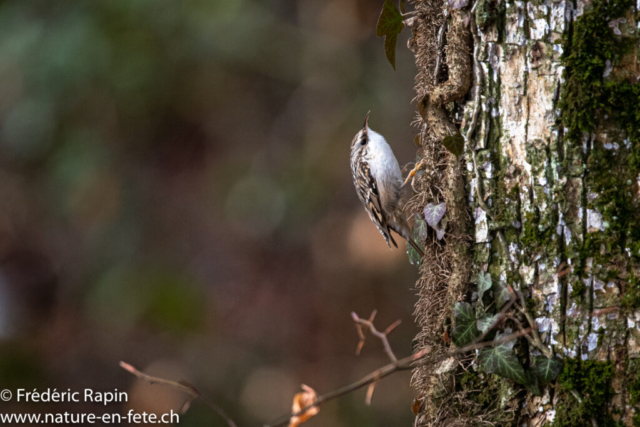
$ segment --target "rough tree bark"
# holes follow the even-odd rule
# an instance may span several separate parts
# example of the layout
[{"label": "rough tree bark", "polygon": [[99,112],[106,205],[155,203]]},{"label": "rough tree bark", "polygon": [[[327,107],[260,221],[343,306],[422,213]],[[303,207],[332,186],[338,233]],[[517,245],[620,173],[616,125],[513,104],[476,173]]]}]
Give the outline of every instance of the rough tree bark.
[{"label": "rough tree bark", "polygon": [[[640,195],[640,98],[636,15],[640,6],[629,0],[531,0],[479,0],[444,16],[441,0],[413,0],[417,13],[409,46],[415,53],[420,156],[426,165],[414,184],[417,194],[406,206],[418,218],[426,205],[446,203],[445,237],[440,241],[432,229],[420,236],[427,249],[422,261],[415,318],[421,328],[415,347],[442,353],[454,345],[457,320],[454,305],[467,302],[476,319],[498,314],[510,297],[516,300],[494,329],[529,331],[528,336],[517,341],[512,351],[528,377],[518,382],[493,373],[473,353],[460,360],[448,360],[434,368],[417,367],[412,381],[424,400],[416,425],[640,426]],[[543,358],[562,361],[550,382],[530,374]],[[466,139],[464,154],[458,158],[442,147],[441,140],[460,131]],[[438,31],[447,20],[442,71],[434,75],[439,54]]]}]

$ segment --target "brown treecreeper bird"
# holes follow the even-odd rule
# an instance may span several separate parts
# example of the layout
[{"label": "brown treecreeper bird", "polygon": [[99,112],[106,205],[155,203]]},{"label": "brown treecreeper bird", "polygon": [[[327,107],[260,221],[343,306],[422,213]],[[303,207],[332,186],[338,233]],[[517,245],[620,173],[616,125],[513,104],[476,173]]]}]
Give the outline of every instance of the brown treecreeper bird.
[{"label": "brown treecreeper bird", "polygon": [[355,136],[351,144],[351,151],[350,160],[353,179],[357,194],[369,216],[385,239],[388,245],[398,247],[390,231],[392,231],[400,235],[422,256],[424,252],[411,236],[411,231],[401,206],[401,200],[403,192],[403,180],[401,170],[397,160],[391,148],[382,135],[370,129],[368,124],[369,118],[369,112],[365,119],[364,126]]}]

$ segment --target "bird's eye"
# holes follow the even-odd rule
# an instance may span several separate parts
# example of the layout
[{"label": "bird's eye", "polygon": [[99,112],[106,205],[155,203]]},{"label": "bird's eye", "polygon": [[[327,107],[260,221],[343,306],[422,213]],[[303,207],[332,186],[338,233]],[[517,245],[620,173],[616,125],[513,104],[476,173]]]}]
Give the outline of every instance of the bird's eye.
[{"label": "bird's eye", "polygon": [[366,138],[364,138],[360,141],[360,145],[362,146],[366,145],[367,141]]}]

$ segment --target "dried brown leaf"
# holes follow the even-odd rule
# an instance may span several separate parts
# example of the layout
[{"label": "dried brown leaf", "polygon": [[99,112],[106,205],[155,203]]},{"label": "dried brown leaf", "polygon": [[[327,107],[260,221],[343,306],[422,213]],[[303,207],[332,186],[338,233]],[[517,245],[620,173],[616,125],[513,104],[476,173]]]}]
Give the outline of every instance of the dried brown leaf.
[{"label": "dried brown leaf", "polygon": [[422,135],[418,134],[414,137],[413,143],[418,147],[422,147],[422,141],[421,136]]},{"label": "dried brown leaf", "polygon": [[[303,384],[301,386],[304,392],[298,393],[294,396],[292,408],[292,413],[295,414],[307,407],[316,403],[317,399],[317,394],[313,388]],[[318,414],[320,408],[313,406],[300,415],[292,416],[290,420],[289,427],[297,427],[304,423],[314,416]]]},{"label": "dried brown leaf", "polygon": [[445,344],[449,344],[447,343],[451,342],[451,339],[449,335],[448,330],[445,330],[443,335],[442,338]]},{"label": "dried brown leaf", "polygon": [[411,406],[411,411],[412,409],[413,414],[417,416],[420,412],[423,404],[424,402],[424,396],[421,394],[414,400]]}]

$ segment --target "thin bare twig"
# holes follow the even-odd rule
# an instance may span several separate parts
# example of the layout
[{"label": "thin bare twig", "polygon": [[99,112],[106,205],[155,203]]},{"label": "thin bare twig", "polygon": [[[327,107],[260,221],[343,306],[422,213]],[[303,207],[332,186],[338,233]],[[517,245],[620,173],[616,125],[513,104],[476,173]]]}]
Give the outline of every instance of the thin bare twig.
[{"label": "thin bare twig", "polygon": [[[486,332],[482,334],[472,343],[464,347],[454,349],[438,355],[430,355],[430,349],[424,349],[416,353],[401,359],[397,359],[388,342],[387,336],[400,322],[396,321],[383,332],[378,331],[373,324],[376,312],[374,311],[368,320],[359,318],[355,313],[351,314],[357,325],[361,341],[366,337],[362,327],[368,328],[374,336],[380,338],[392,363],[383,366],[354,382],[332,391],[318,397],[316,401],[294,413],[286,414],[264,427],[280,427],[288,425],[292,417],[300,416],[311,409],[316,408],[329,401],[334,400],[364,387],[368,386],[367,400],[369,404],[375,387],[380,380],[396,372],[413,369],[414,367],[429,364],[434,365],[454,356],[471,352],[479,349],[496,346],[530,334],[534,328],[522,328],[517,332],[497,338],[491,341],[482,342],[488,332],[498,326],[506,317],[506,313],[516,300],[515,295],[498,314],[496,319],[490,326]],[[120,362],[121,367],[142,380],[152,384],[166,385],[179,390],[190,396],[189,402],[199,399],[225,420],[229,427],[237,427],[235,423],[220,407],[205,398],[192,386],[186,383],[169,380],[163,378],[151,376],[140,371],[125,362]]]},{"label": "thin bare twig", "polygon": [[174,381],[145,374],[126,362],[121,361],[120,364],[121,368],[134,375],[139,379],[147,382],[150,384],[156,384],[168,386],[183,392],[189,396],[189,398],[182,407],[184,408],[192,402],[199,399],[207,406],[223,419],[229,427],[237,427],[234,421],[227,415],[223,409],[213,402],[206,398],[193,386],[184,382]]},{"label": "thin bare twig", "polygon": [[398,320],[391,325],[383,332],[378,331],[373,324],[373,319],[375,316],[376,311],[374,311],[368,320],[362,319],[354,312],[350,313],[356,324],[360,338],[360,341],[358,345],[358,354],[364,343],[365,338],[366,340],[366,335],[360,326],[361,325],[370,331],[375,336],[381,340],[385,351],[392,363],[397,363],[398,361],[392,349],[388,340],[387,335],[395,329],[402,321]]},{"label": "thin bare twig", "polygon": [[464,347],[454,349],[448,352],[429,358],[430,353],[429,349],[424,349],[412,355],[398,360],[397,363],[390,363],[372,372],[355,382],[323,395],[319,396],[315,403],[304,408],[296,413],[284,415],[271,423],[263,426],[266,427],[278,427],[285,426],[292,416],[298,416],[304,413],[313,407],[318,407],[323,404],[340,397],[378,381],[398,371],[409,370],[419,366],[423,366],[427,364],[436,364],[456,355],[467,353],[475,350],[499,345],[517,339],[531,332],[531,328],[527,328],[511,334],[500,337],[491,341],[479,342],[476,338],[475,342]]},{"label": "thin bare twig", "polygon": [[474,342],[482,342],[489,332],[490,332],[502,323],[504,319],[508,317],[507,312],[516,301],[516,296],[512,294],[512,298],[510,300],[502,309],[496,316],[496,318],[489,326],[486,331],[484,331]]},{"label": "thin bare twig", "polygon": [[368,385],[392,374],[399,371],[412,369],[414,363],[427,355],[430,350],[424,349],[412,355],[398,360],[397,363],[390,363],[374,371],[355,382],[320,396],[314,404],[308,406],[293,414],[286,414],[271,423],[265,425],[264,427],[278,427],[287,425],[291,416],[297,416],[304,413],[312,407],[317,407],[329,401],[336,399]]},{"label": "thin bare twig", "polygon": [[520,291],[516,291],[517,294],[520,301],[519,311],[524,315],[532,329],[532,333],[533,345],[541,351],[546,357],[551,358],[553,355],[552,351],[544,344],[540,338],[537,327],[537,324],[528,311],[526,307],[524,299],[524,295]]},{"label": "thin bare twig", "polygon": [[[358,357],[365,343],[366,339],[366,334],[365,334],[361,324],[357,322],[356,323],[356,327],[359,338],[358,347],[357,345],[356,354]],[[368,320],[371,324],[373,322],[378,311],[374,309],[371,314]]]}]

